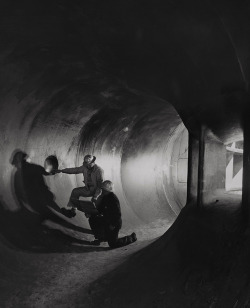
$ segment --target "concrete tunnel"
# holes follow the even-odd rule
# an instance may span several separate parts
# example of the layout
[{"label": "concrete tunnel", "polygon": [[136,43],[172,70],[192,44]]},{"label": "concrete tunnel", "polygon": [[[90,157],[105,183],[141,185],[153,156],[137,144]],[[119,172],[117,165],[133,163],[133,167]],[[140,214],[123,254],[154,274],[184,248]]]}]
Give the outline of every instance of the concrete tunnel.
[{"label": "concrete tunnel", "polygon": [[[249,3],[245,1],[122,1],[76,1],[57,0],[52,2],[25,1],[21,3],[14,1],[1,1],[0,53],[1,57],[0,120],[1,175],[0,180],[1,280],[0,307],[242,307],[249,305],[248,224],[249,220],[249,97],[248,93],[249,73]],[[136,231],[138,242],[112,251],[105,244],[97,248],[87,244],[93,236],[86,218],[80,211],[72,220],[60,214],[60,208],[65,207],[72,189],[82,185],[82,175],[58,174],[44,177],[41,171],[48,156],[55,155],[61,168],[80,166],[87,153],[97,156],[97,164],[104,168],[105,178],[115,182],[115,191],[121,203],[123,223],[121,235]],[[31,171],[27,177],[13,160],[17,152],[22,153]]]}]

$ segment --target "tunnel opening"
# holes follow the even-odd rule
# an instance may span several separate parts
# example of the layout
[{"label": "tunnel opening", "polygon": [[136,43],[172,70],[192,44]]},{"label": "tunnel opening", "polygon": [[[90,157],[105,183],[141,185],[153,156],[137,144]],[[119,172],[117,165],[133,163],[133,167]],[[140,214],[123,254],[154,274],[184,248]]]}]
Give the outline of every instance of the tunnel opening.
[{"label": "tunnel opening", "polygon": [[243,166],[243,140],[239,141],[233,142],[226,146],[226,161],[227,159],[226,168],[226,173],[225,188],[228,192],[236,194],[242,194],[242,188]]},{"label": "tunnel opening", "polygon": [[195,201],[196,195],[198,207],[207,206],[211,207],[216,204],[218,208],[227,204],[228,204],[228,210],[230,207],[240,210],[242,196],[243,154],[243,141],[240,136],[236,133],[230,137],[229,141],[224,143],[222,140],[215,136],[211,129],[204,126],[200,135],[200,139],[193,142],[193,159],[198,167],[197,175],[193,175],[192,184],[192,195]]}]

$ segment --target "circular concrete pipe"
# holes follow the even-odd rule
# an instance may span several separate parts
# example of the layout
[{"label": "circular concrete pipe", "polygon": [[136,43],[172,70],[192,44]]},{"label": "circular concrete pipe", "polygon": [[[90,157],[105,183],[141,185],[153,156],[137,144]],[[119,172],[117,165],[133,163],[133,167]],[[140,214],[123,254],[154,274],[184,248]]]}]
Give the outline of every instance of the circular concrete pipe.
[{"label": "circular concrete pipe", "polygon": [[[73,93],[72,89],[64,89],[39,103],[31,99],[26,99],[19,102],[13,99],[1,107],[1,121],[4,132],[1,137],[1,146],[4,150],[1,162],[1,168],[2,172],[1,183],[2,190],[1,195],[2,200],[9,211],[18,211],[22,205],[30,210],[36,211],[28,201],[22,203],[17,195],[13,182],[18,172],[9,159],[13,156],[13,152],[19,149],[28,155],[28,163],[44,166],[44,160],[50,155],[56,155],[60,168],[80,166],[86,153],[94,154],[97,158],[97,162],[104,170],[106,179],[112,180],[115,184],[115,190],[121,202],[122,213],[124,222],[123,227],[126,230],[139,228],[144,225],[149,227],[161,224],[163,233],[167,225],[172,223],[185,203],[186,192],[187,132],[179,116],[173,107],[165,101],[128,90],[121,89],[97,95],[86,95],[83,91],[79,90]],[[74,187],[82,186],[82,175],[71,175],[60,174],[44,177],[49,188],[54,197],[54,202],[58,207],[66,206],[71,191]],[[87,219],[81,213],[69,222],[85,228],[89,228]],[[28,186],[19,179],[18,190],[27,195],[33,186]],[[30,182],[35,182],[31,177]],[[155,236],[152,231],[151,237]]]}]

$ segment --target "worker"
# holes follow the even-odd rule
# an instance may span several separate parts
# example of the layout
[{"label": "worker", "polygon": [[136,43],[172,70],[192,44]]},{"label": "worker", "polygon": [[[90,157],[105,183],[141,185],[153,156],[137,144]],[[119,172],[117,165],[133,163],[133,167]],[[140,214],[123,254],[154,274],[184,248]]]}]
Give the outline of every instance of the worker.
[{"label": "worker", "polygon": [[[92,244],[100,245],[101,240],[105,239],[108,243],[111,248],[116,248],[124,246],[132,243],[137,240],[136,234],[134,232],[130,235],[119,238],[118,237],[119,232],[122,226],[122,222],[120,204],[119,200],[113,191],[114,189],[114,185],[111,181],[107,180],[102,183],[102,193],[99,198],[95,199],[95,198],[92,199],[95,204],[98,211],[99,215],[94,216],[90,217],[90,225],[95,228],[99,228],[99,230],[104,230],[104,234],[102,239],[98,241],[98,237]],[[93,231],[94,235],[96,233],[94,229]]]},{"label": "worker", "polygon": [[[102,185],[104,174],[104,172],[102,168],[98,166],[95,162],[97,157],[88,154],[84,157],[84,161],[81,167],[67,168],[60,170],[56,170],[55,173],[78,174],[83,174],[85,186],[81,187],[74,188],[71,193],[68,204],[67,206],[71,208],[70,210],[66,210],[65,208],[62,208],[62,213],[69,217],[74,217],[76,214],[77,207],[79,203],[79,197],[93,197],[98,194]],[[69,211],[70,213],[65,213]]]}]

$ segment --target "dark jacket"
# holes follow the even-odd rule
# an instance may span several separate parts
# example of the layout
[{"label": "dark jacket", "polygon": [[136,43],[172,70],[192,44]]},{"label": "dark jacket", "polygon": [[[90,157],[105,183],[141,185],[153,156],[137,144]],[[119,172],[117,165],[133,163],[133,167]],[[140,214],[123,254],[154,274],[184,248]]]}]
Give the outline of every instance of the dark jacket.
[{"label": "dark jacket", "polygon": [[103,215],[105,222],[105,224],[109,226],[112,225],[112,226],[121,228],[122,223],[121,216],[121,212],[119,199],[117,197],[113,192],[111,192],[107,194],[102,196],[102,199],[98,207],[98,211]]}]

